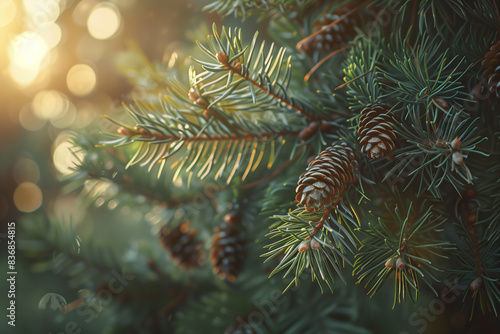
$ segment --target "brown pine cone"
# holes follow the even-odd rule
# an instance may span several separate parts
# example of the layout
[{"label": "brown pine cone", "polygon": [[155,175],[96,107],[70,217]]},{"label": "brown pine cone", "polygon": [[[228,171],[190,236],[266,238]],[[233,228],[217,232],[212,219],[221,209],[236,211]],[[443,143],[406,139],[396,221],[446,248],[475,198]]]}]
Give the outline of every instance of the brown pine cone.
[{"label": "brown pine cone", "polygon": [[[312,54],[314,51],[325,52],[332,52],[340,48],[354,37],[356,34],[354,27],[359,26],[360,22],[360,17],[356,14],[352,14],[342,20],[333,26],[325,30],[304,44],[304,50],[308,53]],[[351,8],[345,6],[330,14],[325,14],[319,18],[315,23],[314,21],[312,32],[315,33],[319,31],[338,19],[343,15],[347,13]]]},{"label": "brown pine cone", "polygon": [[500,41],[499,41],[491,47],[489,52],[485,54],[485,58],[482,62],[482,65],[485,70],[483,74],[483,78],[486,79],[489,89],[490,93],[495,93],[497,97],[500,97]]},{"label": "brown pine cone", "polygon": [[228,224],[224,224],[215,231],[210,253],[212,267],[216,275],[221,279],[227,279],[233,283],[243,268],[246,256],[245,247],[245,243],[243,239],[239,228]]},{"label": "brown pine cone", "polygon": [[394,122],[390,115],[386,114],[390,107],[386,105],[374,104],[369,104],[362,110],[359,122],[358,135],[358,141],[362,148],[362,152],[367,154],[368,158],[373,159],[377,159],[385,157],[394,151],[396,146],[396,137],[394,131]]},{"label": "brown pine cone", "polygon": [[163,248],[167,250],[174,261],[183,269],[191,270],[195,267],[202,265],[206,254],[202,248],[202,244],[196,241],[195,238],[197,234],[196,230],[189,231],[189,223],[185,222],[173,229],[166,225],[162,228],[159,235],[159,240]]},{"label": "brown pine cone", "polygon": [[309,164],[305,172],[300,176],[296,190],[296,201],[304,205],[307,211],[319,210],[325,207],[336,206],[343,196],[350,184],[356,181],[357,161],[353,151],[346,143],[342,143],[330,147],[325,150]]}]

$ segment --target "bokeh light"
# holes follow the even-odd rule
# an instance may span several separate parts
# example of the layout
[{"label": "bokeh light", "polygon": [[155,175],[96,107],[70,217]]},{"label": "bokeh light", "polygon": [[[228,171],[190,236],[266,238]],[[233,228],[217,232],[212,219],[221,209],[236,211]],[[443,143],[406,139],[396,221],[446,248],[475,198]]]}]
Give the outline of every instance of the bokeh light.
[{"label": "bokeh light", "polygon": [[46,0],[42,1],[38,0],[24,0],[24,6],[26,11],[26,15],[29,20],[30,24],[35,27],[42,27],[50,24],[56,21],[59,16],[60,12],[60,8],[58,2],[54,0]]},{"label": "bokeh light", "polygon": [[115,35],[119,28],[121,20],[121,16],[117,8],[113,4],[109,3],[102,3],[94,7],[88,18],[87,22],[87,26],[88,30],[92,37],[99,39],[107,39]]},{"label": "bokeh light", "polygon": [[51,23],[51,24],[45,26],[37,30],[38,34],[43,38],[48,48],[53,48],[57,46],[61,40],[62,35],[62,31],[59,25],[55,23]]},{"label": "bokeh light", "polygon": [[43,200],[43,196],[41,191],[39,187],[35,184],[30,182],[24,182],[19,184],[15,190],[13,198],[15,206],[19,211],[26,212],[32,212],[38,209],[41,205]]},{"label": "bokeh light", "polygon": [[9,45],[8,53],[10,61],[10,73],[13,79],[20,84],[25,85],[31,83],[36,77],[40,69],[40,65],[47,54],[48,48],[44,39],[38,34],[34,32],[26,31],[13,38]]},{"label": "bokeh light", "polygon": [[16,15],[17,9],[17,8],[14,2],[10,0],[3,0],[1,1],[0,2],[0,27],[3,27],[9,25],[14,19]]},{"label": "bokeh light", "polygon": [[49,120],[52,125],[58,128],[65,128],[71,126],[75,121],[77,117],[77,113],[76,108],[72,102],[63,94],[54,90],[42,90],[36,94],[32,101],[32,109],[34,114],[39,118]]},{"label": "bokeh light", "polygon": [[67,75],[67,85],[69,90],[75,95],[79,96],[83,96],[87,95],[92,92],[95,87],[96,83],[96,75],[93,69],[89,65],[83,64],[77,64],[72,67],[69,71]]},{"label": "bokeh light", "polygon": [[76,163],[79,159],[83,159],[83,153],[79,152],[71,141],[71,134],[67,132],[62,132],[54,142],[53,161],[55,168],[63,175],[68,175],[74,172],[74,168]]},{"label": "bokeh light", "polygon": [[74,124],[77,118],[77,114],[76,107],[70,102],[64,114],[59,117],[50,119],[50,122],[54,127],[62,129],[67,128]]},{"label": "bokeh light", "polygon": [[68,110],[70,102],[65,95],[57,91],[53,90],[43,90],[36,94],[32,101],[32,109],[35,115],[41,118],[49,119],[56,118],[64,114]]}]

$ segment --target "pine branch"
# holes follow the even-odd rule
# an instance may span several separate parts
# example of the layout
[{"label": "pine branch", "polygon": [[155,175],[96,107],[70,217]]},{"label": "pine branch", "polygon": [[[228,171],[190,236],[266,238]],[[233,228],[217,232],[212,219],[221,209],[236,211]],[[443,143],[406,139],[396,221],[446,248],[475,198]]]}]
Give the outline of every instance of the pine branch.
[{"label": "pine branch", "polygon": [[446,101],[463,101],[467,99],[467,95],[463,91],[464,85],[459,81],[467,72],[469,68],[464,68],[465,59],[456,55],[449,59],[447,55],[451,52],[442,46],[443,42],[439,42],[437,37],[425,37],[412,43],[408,35],[393,46],[388,46],[384,53],[383,64],[381,64],[381,72],[390,83],[387,87],[389,91],[386,95],[396,97],[398,101],[408,104],[425,104],[429,107],[434,99],[440,98]]},{"label": "pine branch", "polygon": [[369,288],[368,295],[373,296],[393,274],[394,276],[394,298],[393,307],[398,303],[404,302],[408,298],[413,302],[417,301],[421,288],[421,284],[425,285],[437,295],[432,283],[440,280],[433,275],[442,270],[433,264],[433,259],[437,257],[446,259],[444,251],[452,249],[452,245],[445,241],[440,240],[438,233],[446,220],[432,212],[432,208],[425,200],[417,207],[411,201],[407,209],[400,205],[393,208],[386,205],[387,212],[391,214],[389,218],[378,218],[377,224],[369,224],[370,230],[359,230],[367,236],[360,241],[362,245],[356,255],[353,273],[358,276],[358,284],[366,279],[365,287]]},{"label": "pine branch", "polygon": [[[251,172],[255,171],[267,155],[267,168],[271,168],[282,150],[283,146],[288,145],[299,139],[297,135],[300,131],[287,124],[275,122],[276,116],[269,114],[273,119],[257,124],[248,123],[237,112],[230,115],[220,112],[216,113],[219,117],[201,115],[193,111],[185,112],[174,105],[181,102],[174,100],[175,96],[164,101],[164,113],[158,115],[156,110],[151,110],[152,106],[136,104],[135,110],[128,110],[137,125],[133,127],[120,123],[117,139],[103,141],[102,145],[113,146],[129,145],[136,142],[141,143],[136,146],[136,152],[129,161],[127,167],[139,163],[143,166],[149,165],[149,171],[157,164],[159,165],[158,176],[161,174],[168,158],[182,152],[187,153],[170,166],[177,169],[172,179],[176,180],[182,172],[190,172],[194,167],[198,165],[197,177],[203,179],[213,170],[217,168],[215,179],[226,177],[228,185],[235,174],[237,167],[247,160],[249,166],[242,172],[245,177]],[[290,159],[295,153],[295,149],[290,149]],[[227,170],[231,170],[229,176],[223,174]],[[240,131],[244,126],[245,132]],[[231,118],[235,120],[228,123]],[[232,127],[233,122],[237,125]]]},{"label": "pine branch", "polygon": [[478,128],[475,124],[477,119],[471,122],[463,110],[456,111],[453,106],[447,114],[439,116],[439,120],[435,122],[421,120],[420,112],[412,107],[408,109],[410,127],[402,122],[395,127],[396,134],[406,145],[394,152],[395,157],[393,167],[386,173],[384,180],[394,177],[400,177],[402,172],[408,173],[405,190],[415,181],[419,184],[417,196],[428,190],[436,197],[440,197],[440,188],[444,181],[448,182],[460,193],[465,183],[469,184],[473,182],[473,176],[465,160],[471,154],[489,155],[478,148],[479,144],[488,139],[478,135]]},{"label": "pine branch", "polygon": [[380,50],[378,46],[374,45],[372,41],[366,40],[360,40],[352,48],[345,62],[343,73],[345,74],[344,80],[348,88],[348,92],[350,100],[351,108],[362,108],[371,103],[378,103],[381,97],[381,87],[379,81],[379,71],[376,67],[376,63],[380,60]]},{"label": "pine branch", "polygon": [[[290,109],[306,117],[310,121],[316,120],[315,114],[301,103],[289,96],[288,87],[291,77],[291,71],[290,56],[284,64],[285,49],[281,48],[275,54],[273,43],[266,55],[265,42],[257,49],[257,32],[254,36],[250,46],[244,47],[241,35],[241,30],[223,28],[223,34],[219,37],[214,24],[213,29],[213,38],[208,40],[209,46],[199,43],[200,48],[211,58],[218,63],[194,60],[204,66],[205,72],[198,74],[192,84],[199,87],[202,97],[212,99],[209,107],[219,102],[230,100],[230,105],[248,105],[251,111],[258,112],[271,108],[279,112],[285,112]],[[220,87],[214,86],[220,83],[224,84]]]},{"label": "pine branch", "polygon": [[301,208],[296,209],[287,215],[273,217],[281,219],[282,223],[271,231],[267,236],[271,239],[278,238],[280,239],[266,246],[270,250],[262,256],[267,257],[266,262],[276,257],[280,257],[280,262],[270,275],[271,276],[287,268],[284,278],[292,273],[293,278],[285,290],[291,288],[293,284],[297,285],[302,274],[306,268],[310,268],[313,281],[317,281],[321,289],[324,281],[332,292],[335,273],[345,281],[342,272],[345,263],[352,265],[348,257],[349,253],[353,253],[352,247],[356,245],[352,229],[359,226],[356,216],[342,201],[338,207],[330,211],[320,212],[309,212]]},{"label": "pine branch", "polygon": [[457,201],[457,208],[458,222],[456,226],[459,235],[463,242],[457,255],[458,266],[452,269],[460,281],[467,283],[467,288],[462,299],[465,304],[469,298],[471,305],[471,320],[478,305],[482,313],[492,312],[498,317],[497,307],[500,303],[500,291],[498,287],[500,276],[498,269],[500,262],[498,258],[500,247],[500,233],[497,222],[480,220],[480,216],[484,210],[483,209],[480,202],[476,199],[474,190],[470,189],[461,200]]}]

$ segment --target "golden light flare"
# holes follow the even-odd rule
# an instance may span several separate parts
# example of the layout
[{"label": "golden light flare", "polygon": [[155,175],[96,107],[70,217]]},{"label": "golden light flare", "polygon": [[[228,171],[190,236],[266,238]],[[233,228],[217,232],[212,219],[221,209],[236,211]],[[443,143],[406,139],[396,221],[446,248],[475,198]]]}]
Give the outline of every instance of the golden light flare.
[{"label": "golden light flare", "polygon": [[68,108],[70,102],[65,95],[57,91],[53,90],[42,90],[35,95],[32,101],[32,109],[34,114],[40,118],[50,119],[58,117],[65,113]]},{"label": "golden light flare", "polygon": [[15,3],[13,1],[9,0],[4,0],[0,1],[0,27],[3,27],[8,25],[13,21],[15,17],[17,12],[17,8]]},{"label": "golden light flare", "polygon": [[54,0],[46,0],[42,1],[38,0],[23,0],[26,16],[29,21],[30,25],[35,28],[44,26],[55,22],[60,14],[60,8],[58,2]]},{"label": "golden light flare", "polygon": [[83,159],[84,154],[76,149],[70,140],[72,138],[70,133],[64,132],[58,136],[54,142],[53,159],[53,163],[57,171],[63,175],[63,176],[68,175],[74,172],[75,163],[79,160]]},{"label": "golden light flare", "polygon": [[49,50],[45,41],[40,35],[34,32],[26,31],[13,38],[9,44],[8,50],[8,54],[10,61],[10,74],[16,82],[22,85],[26,85],[32,82],[38,74],[41,64]]},{"label": "golden light flare", "polygon": [[[51,49],[55,48],[61,42],[62,32],[60,26],[55,23],[61,13],[60,0],[22,0],[20,6],[19,10],[24,13],[23,17],[26,31],[14,36],[10,41],[8,47],[8,56],[10,61],[9,70],[9,74],[16,83],[22,86],[27,86],[33,83],[39,75],[41,70],[47,67]],[[15,17],[18,9],[12,0],[2,0],[0,3],[0,27],[11,23]]]},{"label": "golden light flare", "polygon": [[87,23],[87,27],[90,35],[96,39],[102,40],[110,38],[114,36],[118,30],[120,26],[121,22],[121,16],[118,9],[113,4],[109,3],[102,3],[94,7],[88,18]]},{"label": "golden light flare", "polygon": [[17,186],[14,192],[13,198],[15,206],[19,211],[26,212],[32,212],[36,210],[41,206],[43,199],[42,191],[40,189],[36,184],[29,182],[23,182]]},{"label": "golden light flare", "polygon": [[45,26],[37,30],[38,34],[43,38],[48,48],[53,48],[57,46],[61,40],[62,35],[62,31],[59,25],[55,23],[51,23],[51,24]]},{"label": "golden light flare", "polygon": [[78,96],[83,96],[87,95],[91,93],[95,87],[96,83],[96,75],[93,69],[89,65],[83,64],[76,64],[69,70],[66,78],[67,86],[71,93]]}]

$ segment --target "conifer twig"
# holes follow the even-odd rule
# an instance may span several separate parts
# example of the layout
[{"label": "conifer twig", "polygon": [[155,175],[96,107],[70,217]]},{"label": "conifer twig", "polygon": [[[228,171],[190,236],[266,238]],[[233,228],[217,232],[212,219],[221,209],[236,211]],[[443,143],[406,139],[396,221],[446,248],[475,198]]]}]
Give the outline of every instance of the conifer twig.
[{"label": "conifer twig", "polygon": [[349,49],[351,47],[348,45],[332,52],[328,55],[322,59],[316,64],[311,69],[304,77],[304,81],[306,81],[307,82],[312,74],[323,64],[329,59],[334,56],[340,53]]},{"label": "conifer twig", "polygon": [[309,121],[315,121],[315,116],[305,110],[285,99],[281,97],[264,86],[261,85],[249,76],[247,75],[243,75],[242,72],[241,67],[236,67],[230,64],[227,60],[227,56],[222,52],[218,52],[217,57],[218,61],[228,69],[234,73],[238,74],[242,78],[250,83],[254,86],[273,98],[280,103],[284,104],[289,108],[294,110],[298,113],[303,115],[308,118]]}]

